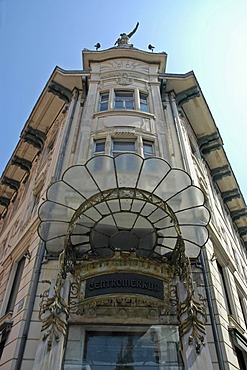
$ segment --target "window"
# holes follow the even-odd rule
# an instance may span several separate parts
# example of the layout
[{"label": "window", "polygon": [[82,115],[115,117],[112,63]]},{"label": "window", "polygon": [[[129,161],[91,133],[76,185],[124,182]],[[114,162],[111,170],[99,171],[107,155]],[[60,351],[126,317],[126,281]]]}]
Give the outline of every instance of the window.
[{"label": "window", "polygon": [[182,368],[179,354],[178,341],[174,334],[174,330],[172,330],[168,327],[166,331],[164,327],[154,326],[147,330],[121,331],[87,331],[86,333],[83,360],[84,369],[99,370],[103,369],[114,370],[118,369],[122,370],[126,369],[137,370],[141,369],[156,370],[163,368],[163,366],[177,370]]},{"label": "window", "polygon": [[109,91],[101,92],[100,94],[98,111],[106,111],[110,109],[119,110],[135,110],[133,109],[139,110],[143,112],[149,112],[148,98],[148,94],[144,92],[139,91],[139,89],[127,90],[119,90],[111,88]]},{"label": "window", "polygon": [[19,288],[21,279],[23,273],[25,262],[25,257],[21,257],[23,258],[18,262],[11,290],[7,305],[5,314],[9,313],[7,312],[13,311],[15,304]]},{"label": "window", "polygon": [[114,157],[119,154],[127,152],[134,152],[136,151],[135,140],[116,140],[114,139],[112,143],[112,154]]},{"label": "window", "polygon": [[143,140],[143,150],[144,158],[146,158],[154,156],[154,146],[153,142],[147,140]]},{"label": "window", "polygon": [[232,312],[229,298],[225,281],[224,276],[223,269],[221,265],[217,262],[218,269],[220,281],[223,293],[223,295],[225,303],[225,307],[229,314],[232,314]]},{"label": "window", "polygon": [[130,109],[128,110],[134,109],[134,92],[132,91],[115,91],[114,102],[114,109]]},{"label": "window", "polygon": [[244,355],[241,349],[240,349],[236,346],[235,345],[235,350],[239,365],[239,369],[242,370],[246,370],[246,365]]},{"label": "window", "polygon": [[103,111],[108,110],[109,94],[108,92],[104,92],[106,93],[101,93],[100,96],[100,102],[99,111]]},{"label": "window", "polygon": [[104,154],[105,152],[105,140],[95,140],[94,143],[94,155],[100,154]]},{"label": "window", "polygon": [[148,112],[148,98],[147,94],[145,94],[140,92],[140,110],[146,112]]}]

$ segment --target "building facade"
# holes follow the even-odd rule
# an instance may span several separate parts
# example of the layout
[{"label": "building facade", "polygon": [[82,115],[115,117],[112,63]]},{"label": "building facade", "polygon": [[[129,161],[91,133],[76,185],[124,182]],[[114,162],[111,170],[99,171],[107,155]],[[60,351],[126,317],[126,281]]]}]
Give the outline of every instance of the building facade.
[{"label": "building facade", "polygon": [[74,370],[131,369],[212,369],[217,370],[246,369],[247,353],[247,272],[246,246],[247,218],[246,205],[224,150],[222,139],[194,74],[171,74],[166,72],[167,53],[146,52],[135,48],[129,42],[130,35],[122,34],[114,47],[101,51],[82,50],[83,69],[77,71],[55,68],[22,131],[19,142],[2,175],[0,189],[1,234],[0,239],[0,340],[0,370],[54,369]]}]

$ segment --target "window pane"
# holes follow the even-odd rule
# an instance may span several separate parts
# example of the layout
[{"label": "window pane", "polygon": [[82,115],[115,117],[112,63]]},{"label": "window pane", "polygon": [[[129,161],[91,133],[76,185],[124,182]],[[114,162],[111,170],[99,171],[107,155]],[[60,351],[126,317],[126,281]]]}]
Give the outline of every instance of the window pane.
[{"label": "window pane", "polygon": [[177,370],[182,368],[179,354],[177,332],[177,328],[154,326],[146,330],[142,330],[128,332],[114,331],[101,332],[97,331],[91,331],[86,333],[84,352],[83,365],[93,370],[101,370],[105,369],[110,370],[122,370],[126,369],[137,370],[145,369],[150,370],[154,370],[161,369],[162,365],[169,369]]},{"label": "window pane", "polygon": [[134,92],[132,91],[115,91],[114,106],[115,109],[134,109]]},{"label": "window pane", "polygon": [[122,151],[135,151],[135,141],[113,141],[113,150]]},{"label": "window pane", "polygon": [[148,112],[148,98],[147,94],[141,93],[140,94],[140,110],[143,111]]},{"label": "window pane", "polygon": [[154,151],[153,142],[148,141],[144,140],[143,143],[143,147],[144,157],[146,158],[154,155]]},{"label": "window pane", "polygon": [[98,153],[100,152],[104,152],[105,150],[105,141],[95,141],[95,145],[94,152]]},{"label": "window pane", "polygon": [[109,97],[109,93],[103,93],[101,94],[100,95],[100,105],[99,110],[102,111],[108,110],[108,103]]},{"label": "window pane", "polygon": [[25,257],[22,257],[22,258],[18,263],[16,271],[9,298],[6,310],[6,313],[13,311],[15,304],[19,288],[25,263]]}]

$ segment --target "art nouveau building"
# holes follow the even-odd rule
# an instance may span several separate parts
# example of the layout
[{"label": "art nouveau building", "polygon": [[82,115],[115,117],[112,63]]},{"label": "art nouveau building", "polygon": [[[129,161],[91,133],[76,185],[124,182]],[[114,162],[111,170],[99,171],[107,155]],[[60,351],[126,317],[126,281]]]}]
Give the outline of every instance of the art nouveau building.
[{"label": "art nouveau building", "polygon": [[21,133],[19,142],[2,175],[0,189],[1,234],[0,261],[0,369],[7,370],[52,369],[117,370],[246,369],[247,351],[246,313],[247,297],[246,271],[247,219],[246,205],[224,150],[222,139],[193,72],[182,74],[165,73],[167,53],[154,53],[136,49],[124,39],[119,39],[116,47],[100,51],[83,50],[83,70],[74,71],[55,68]]}]

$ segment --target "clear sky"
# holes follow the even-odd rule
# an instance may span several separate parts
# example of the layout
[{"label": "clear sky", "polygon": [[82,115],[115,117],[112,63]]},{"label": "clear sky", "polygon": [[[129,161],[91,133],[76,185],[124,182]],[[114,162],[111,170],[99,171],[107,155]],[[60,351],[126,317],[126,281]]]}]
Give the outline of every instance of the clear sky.
[{"label": "clear sky", "polygon": [[85,48],[94,50],[94,43],[100,42],[103,50],[112,47],[121,32],[130,32],[138,20],[141,26],[131,40],[135,47],[146,50],[149,43],[155,45],[155,52],[165,51],[168,55],[167,73],[183,73],[193,70],[198,80],[224,142],[224,148],[246,201],[247,198],[247,145],[246,141],[247,129],[246,107],[247,103],[247,0],[126,0],[119,2],[107,0],[0,0],[0,121],[1,125],[0,144],[0,172],[2,173],[19,139],[20,133],[56,64],[64,69],[81,69],[81,50]]}]

